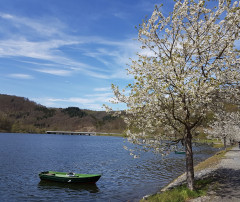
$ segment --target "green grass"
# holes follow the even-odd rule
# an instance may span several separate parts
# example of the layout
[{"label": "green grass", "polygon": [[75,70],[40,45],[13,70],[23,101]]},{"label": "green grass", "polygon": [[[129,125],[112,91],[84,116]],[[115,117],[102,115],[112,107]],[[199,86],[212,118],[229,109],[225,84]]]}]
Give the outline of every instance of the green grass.
[{"label": "green grass", "polygon": [[209,139],[203,138],[205,139],[193,139],[193,142],[199,143],[212,144],[213,147],[216,148],[223,148],[224,146],[221,140],[215,139]]},{"label": "green grass", "polygon": [[195,181],[195,190],[193,191],[189,190],[186,185],[179,186],[170,190],[160,193],[153,195],[147,198],[147,200],[141,200],[142,202],[146,201],[151,202],[183,202],[189,199],[195,198],[206,195],[208,188],[209,185],[212,181],[212,179],[208,178],[207,179],[203,179]]}]

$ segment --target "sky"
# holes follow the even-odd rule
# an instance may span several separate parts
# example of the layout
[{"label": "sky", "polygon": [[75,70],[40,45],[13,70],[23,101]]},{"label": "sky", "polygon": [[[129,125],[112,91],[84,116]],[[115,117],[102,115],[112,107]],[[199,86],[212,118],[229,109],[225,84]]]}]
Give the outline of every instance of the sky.
[{"label": "sky", "polygon": [[[75,106],[82,109],[99,110],[104,110],[103,104],[111,105],[109,101],[114,97],[111,88],[111,84],[116,84],[121,88],[126,86],[132,79],[127,73],[126,69],[131,62],[129,58],[136,58],[136,53],[141,51],[139,42],[137,40],[138,32],[136,28],[146,16],[150,17],[156,4],[163,3],[164,7],[163,12],[169,13],[170,4],[168,0],[50,0],[0,0],[0,94],[5,94],[25,97],[39,104],[49,107],[58,107],[63,108]],[[126,107],[123,105],[117,105],[112,109],[120,109]]]}]

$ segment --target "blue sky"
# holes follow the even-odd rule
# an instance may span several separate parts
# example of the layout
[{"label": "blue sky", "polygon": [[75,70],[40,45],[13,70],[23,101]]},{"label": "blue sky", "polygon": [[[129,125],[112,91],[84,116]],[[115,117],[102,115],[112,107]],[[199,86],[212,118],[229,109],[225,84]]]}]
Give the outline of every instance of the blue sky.
[{"label": "blue sky", "polygon": [[113,95],[111,89],[111,84],[113,83],[123,87],[131,82],[131,77],[127,76],[126,68],[126,64],[130,62],[129,58],[135,58],[137,52],[140,52],[140,44],[136,41],[138,32],[135,27],[139,25],[146,16],[150,16],[154,8],[154,4],[163,3],[164,5],[163,12],[169,13],[170,9],[169,1],[153,0],[37,0],[0,0],[0,76],[1,94],[15,95],[29,98],[31,100],[48,107],[63,107],[76,106],[83,109],[100,110],[104,110],[102,104],[108,104]]}]

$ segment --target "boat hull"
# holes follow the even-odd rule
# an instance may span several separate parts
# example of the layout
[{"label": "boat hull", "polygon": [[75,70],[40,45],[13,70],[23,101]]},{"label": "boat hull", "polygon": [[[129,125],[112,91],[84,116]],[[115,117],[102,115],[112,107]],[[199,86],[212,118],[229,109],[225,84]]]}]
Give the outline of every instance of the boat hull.
[{"label": "boat hull", "polygon": [[69,174],[64,172],[46,171],[47,172],[43,172],[39,173],[39,176],[41,180],[45,180],[57,182],[70,183],[95,183],[100,179],[101,175],[97,174],[79,174],[69,175]]},{"label": "boat hull", "polygon": [[184,151],[175,151],[175,154],[186,154],[186,152]]}]

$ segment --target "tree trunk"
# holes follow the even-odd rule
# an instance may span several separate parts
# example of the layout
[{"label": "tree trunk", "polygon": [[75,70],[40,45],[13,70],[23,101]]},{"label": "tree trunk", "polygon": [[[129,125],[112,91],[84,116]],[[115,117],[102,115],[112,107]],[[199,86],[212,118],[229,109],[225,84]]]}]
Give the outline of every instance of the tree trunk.
[{"label": "tree trunk", "polygon": [[226,151],[227,146],[226,145],[226,137],[223,138],[224,142],[224,147]]},{"label": "tree trunk", "polygon": [[187,130],[187,135],[185,141],[186,158],[186,175],[187,185],[190,190],[194,190],[194,169],[193,160],[192,143],[192,136],[190,130]]}]

